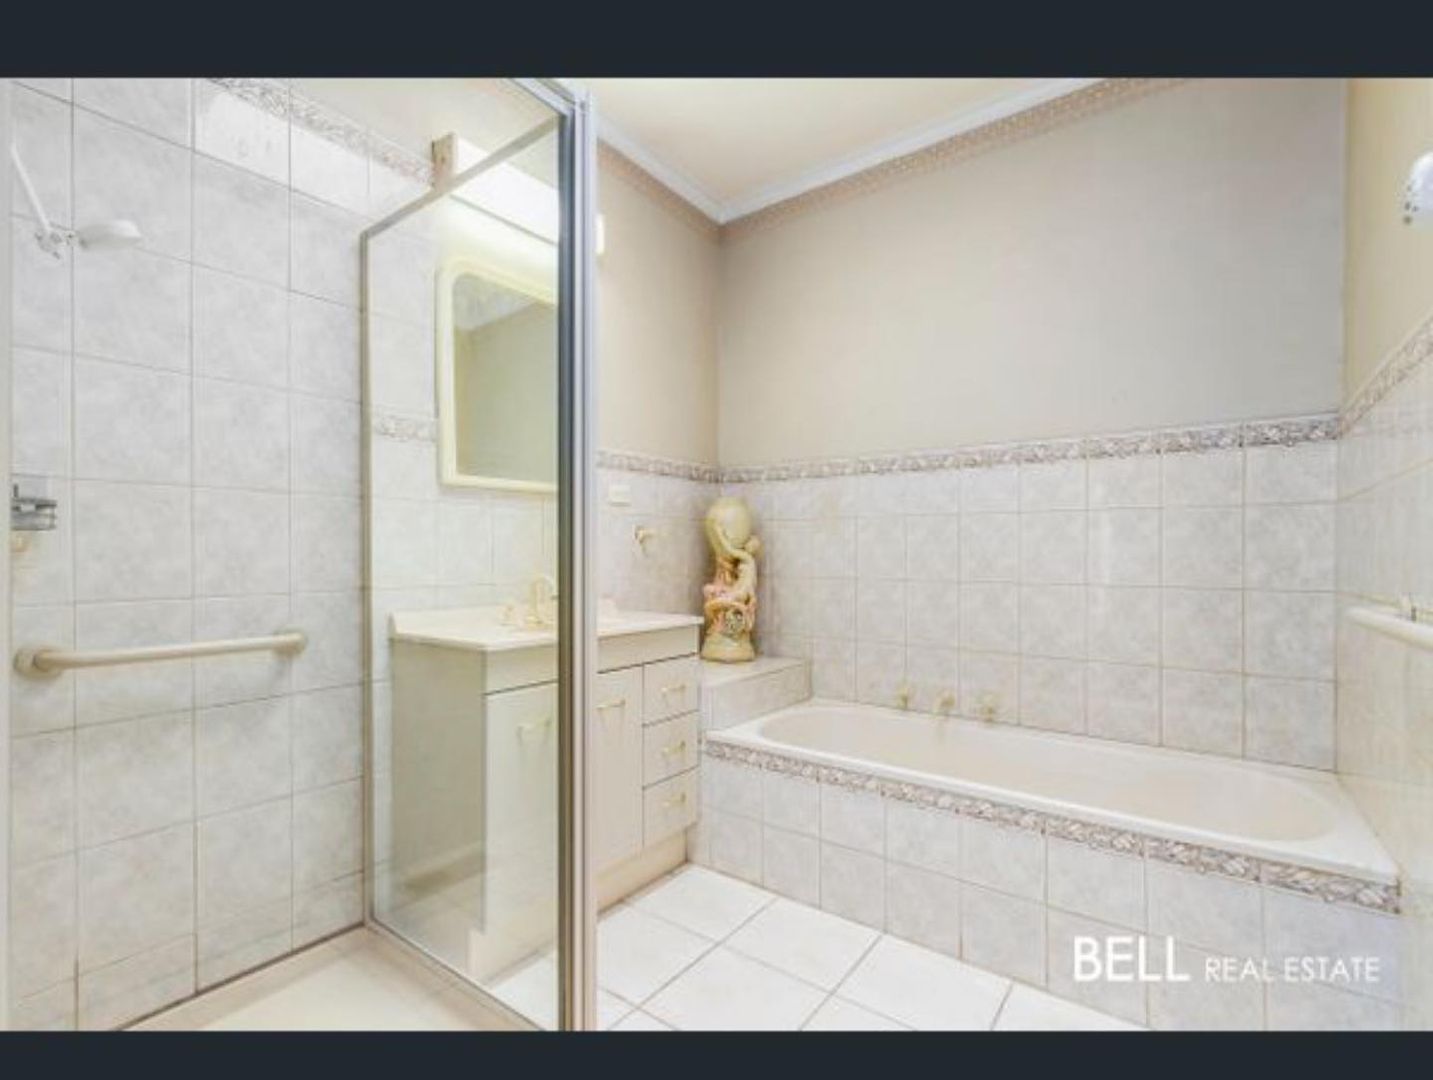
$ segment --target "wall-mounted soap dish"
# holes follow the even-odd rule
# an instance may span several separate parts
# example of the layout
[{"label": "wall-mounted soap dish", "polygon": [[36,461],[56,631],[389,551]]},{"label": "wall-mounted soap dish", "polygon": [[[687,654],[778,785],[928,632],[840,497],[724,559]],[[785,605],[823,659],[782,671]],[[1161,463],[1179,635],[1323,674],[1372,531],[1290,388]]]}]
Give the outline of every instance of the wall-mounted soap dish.
[{"label": "wall-mounted soap dish", "polygon": [[18,484],[13,484],[12,488],[11,509],[11,530],[16,531],[32,532],[37,531],[53,531],[57,526],[57,512],[58,504],[55,499],[36,494],[22,494]]}]

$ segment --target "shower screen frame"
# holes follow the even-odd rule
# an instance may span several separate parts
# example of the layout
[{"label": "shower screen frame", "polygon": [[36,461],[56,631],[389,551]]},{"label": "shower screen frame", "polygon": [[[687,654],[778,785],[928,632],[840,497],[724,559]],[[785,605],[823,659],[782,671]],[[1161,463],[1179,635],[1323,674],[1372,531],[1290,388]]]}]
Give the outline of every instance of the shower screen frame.
[{"label": "shower screen frame", "polygon": [[[595,118],[588,94],[554,79],[513,79],[513,83],[548,107],[554,116],[428,190],[412,202],[364,230],[360,236],[360,283],[364,314],[361,321],[362,381],[362,461],[364,590],[365,836],[365,924],[434,962],[441,963],[375,918],[373,866],[373,666],[370,499],[371,405],[366,374],[369,364],[369,246],[371,241],[478,176],[553,134],[556,140],[560,221],[557,249],[558,399],[557,569],[558,601],[557,891],[558,1029],[583,1030],[595,1028],[595,895],[589,870],[586,723],[596,651],[596,607],[591,590],[595,536],[593,415],[595,200]],[[473,988],[495,1011],[529,1025],[531,1021],[475,984]]]}]

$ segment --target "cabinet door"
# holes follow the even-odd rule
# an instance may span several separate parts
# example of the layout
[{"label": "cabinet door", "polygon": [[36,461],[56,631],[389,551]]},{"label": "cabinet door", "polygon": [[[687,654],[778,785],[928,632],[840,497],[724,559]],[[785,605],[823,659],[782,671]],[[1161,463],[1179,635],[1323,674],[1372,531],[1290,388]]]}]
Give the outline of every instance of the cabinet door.
[{"label": "cabinet door", "polygon": [[641,669],[636,667],[600,674],[595,679],[595,696],[589,723],[590,776],[593,784],[593,863],[599,871],[637,853],[642,847],[643,817],[642,786],[643,750],[643,686]]}]

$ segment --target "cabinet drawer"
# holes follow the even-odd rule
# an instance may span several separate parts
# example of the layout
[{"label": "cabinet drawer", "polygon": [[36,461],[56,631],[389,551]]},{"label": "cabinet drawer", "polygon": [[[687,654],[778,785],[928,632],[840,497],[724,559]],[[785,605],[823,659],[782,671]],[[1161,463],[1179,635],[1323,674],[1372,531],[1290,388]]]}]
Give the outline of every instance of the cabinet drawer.
[{"label": "cabinet drawer", "polygon": [[649,846],[694,823],[697,809],[697,770],[693,769],[646,788],[644,795],[644,844]]},{"label": "cabinet drawer", "polygon": [[699,704],[700,667],[696,656],[690,656],[648,665],[643,668],[644,678],[643,696],[644,714],[648,723],[697,711]]},{"label": "cabinet drawer", "polygon": [[618,724],[633,721],[640,723],[644,721],[642,668],[626,668],[596,675],[593,681],[593,691],[591,724]]},{"label": "cabinet drawer", "polygon": [[697,766],[698,714],[689,714],[678,718],[648,725],[643,732],[644,750],[643,780],[645,784],[650,785]]},{"label": "cabinet drawer", "polygon": [[589,746],[592,788],[590,805],[593,818],[592,857],[599,871],[637,853],[642,847],[643,814],[642,781],[644,730],[641,706],[642,679],[639,667],[600,674],[594,680],[594,695],[589,718]]}]

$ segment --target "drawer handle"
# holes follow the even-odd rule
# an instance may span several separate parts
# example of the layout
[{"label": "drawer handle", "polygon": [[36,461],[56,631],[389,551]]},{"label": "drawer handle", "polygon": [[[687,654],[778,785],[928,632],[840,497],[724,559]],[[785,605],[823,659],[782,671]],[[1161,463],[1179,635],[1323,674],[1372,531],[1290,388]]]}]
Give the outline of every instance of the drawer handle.
[{"label": "drawer handle", "polygon": [[597,704],[596,709],[599,714],[615,709],[625,709],[628,700],[624,697]]},{"label": "drawer handle", "polygon": [[670,685],[661,688],[660,692],[663,697],[679,692],[685,694],[687,685],[684,681],[680,683]]},{"label": "drawer handle", "polygon": [[525,739],[527,735],[537,731],[544,731],[552,726],[554,720],[550,715],[540,720],[530,721],[517,725],[516,731],[520,739]]},{"label": "drawer handle", "polygon": [[682,792],[677,795],[667,799],[662,802],[661,807],[664,811],[677,807],[685,805],[687,801],[687,796],[686,792]]},{"label": "drawer handle", "polygon": [[684,753],[688,742],[684,739],[676,743],[661,748],[660,753],[663,757]]}]

